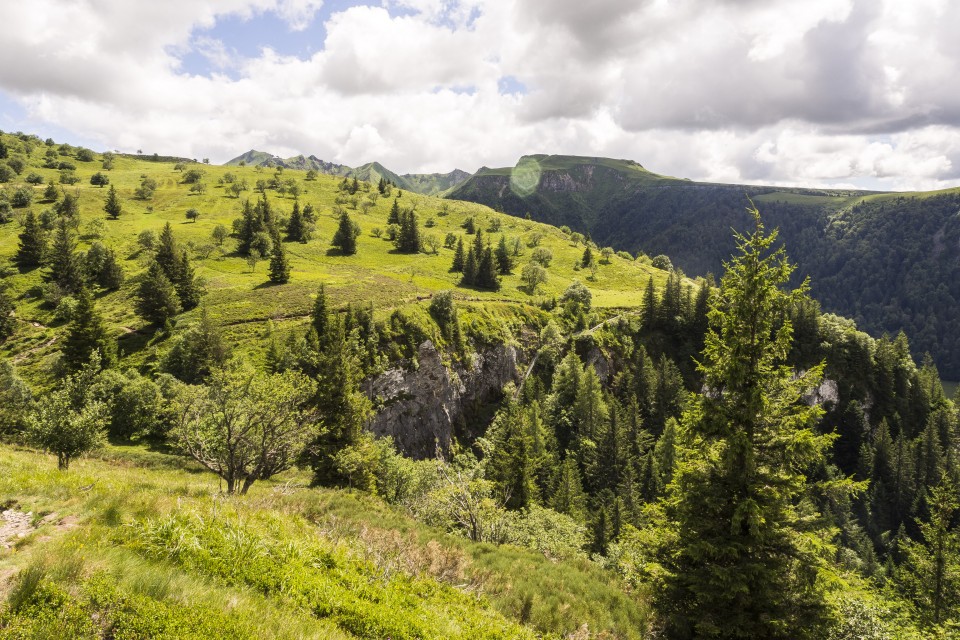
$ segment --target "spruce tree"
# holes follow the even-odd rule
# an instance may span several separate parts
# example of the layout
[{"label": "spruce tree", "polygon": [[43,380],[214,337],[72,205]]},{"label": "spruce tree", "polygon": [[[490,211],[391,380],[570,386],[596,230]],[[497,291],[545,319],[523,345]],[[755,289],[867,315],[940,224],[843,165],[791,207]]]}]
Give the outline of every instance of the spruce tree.
[{"label": "spruce tree", "polygon": [[513,265],[511,256],[506,243],[505,236],[501,235],[495,254],[497,272],[502,275],[506,275],[511,272]]},{"label": "spruce tree", "polygon": [[171,279],[175,287],[182,306],[183,310],[190,310],[198,305],[203,294],[203,289],[199,281],[195,276],[193,267],[190,263],[187,252],[184,250],[180,252],[180,257],[174,275],[175,279]]},{"label": "spruce tree", "polygon": [[507,508],[518,510],[527,508],[534,502],[536,495],[536,487],[533,481],[532,443],[526,427],[524,411],[516,397],[511,385],[505,391],[506,401],[490,429],[490,440],[494,446],[487,463],[487,477],[494,483],[504,500]]},{"label": "spruce tree", "polygon": [[647,331],[653,330],[656,326],[658,315],[657,297],[656,297],[654,281],[651,275],[644,290],[642,313],[642,328]]},{"label": "spruce tree", "polygon": [[463,272],[465,267],[465,257],[463,241],[462,237],[458,238],[458,239],[452,263],[451,270],[453,272]]},{"label": "spruce tree", "polygon": [[584,251],[583,255],[581,259],[581,264],[583,268],[588,268],[592,265],[594,260],[591,248],[588,244]]},{"label": "spruce tree", "polygon": [[103,263],[96,277],[97,284],[106,289],[111,290],[119,289],[123,281],[123,271],[117,259],[114,249],[108,249],[105,254]]},{"label": "spruce tree", "polygon": [[23,230],[19,235],[19,244],[15,259],[16,263],[22,268],[27,269],[35,268],[43,264],[44,257],[46,250],[46,235],[31,209],[25,214]]},{"label": "spruce tree", "polygon": [[288,282],[290,277],[290,265],[282,242],[277,238],[273,245],[272,256],[270,261],[269,274],[270,281],[276,284],[282,284]]},{"label": "spruce tree", "polygon": [[356,234],[354,225],[348,214],[345,210],[340,216],[338,227],[331,242],[332,246],[340,250],[343,255],[354,255],[357,250]]},{"label": "spruce tree", "polygon": [[400,224],[400,213],[398,201],[397,199],[394,199],[390,211],[388,215],[387,224]]},{"label": "spruce tree", "polygon": [[113,359],[114,351],[102,319],[95,307],[93,299],[86,287],[81,287],[76,294],[77,306],[67,330],[63,348],[63,361],[67,369],[72,372],[78,371],[89,362],[94,352],[99,352],[103,366],[109,366]]},{"label": "spruce tree", "polygon": [[304,228],[305,230],[304,220],[300,209],[299,202],[295,200],[292,212],[286,228],[287,238],[289,241],[300,242],[304,242]]},{"label": "spruce tree", "polygon": [[[676,525],[675,542],[667,547],[664,560],[668,573],[658,597],[670,638],[823,638],[827,611],[823,582],[816,579],[825,559],[813,551],[824,545],[810,515],[798,506],[814,487],[803,471],[822,462],[834,437],[817,433],[815,425],[823,409],[800,402],[804,392],[820,382],[822,364],[798,376],[785,364],[792,333],[789,320],[777,324],[789,305],[805,296],[804,288],[787,293],[781,289],[793,271],[782,249],[771,251],[777,233],[765,234],[758,212],[752,209],[756,227],[749,236],[737,235],[739,254],[728,266],[709,314],[710,326],[700,367],[706,390],[684,415],[678,439],[676,467],[666,503],[668,518]],[[833,490],[851,489],[841,481],[833,483]]]},{"label": "spruce tree", "polygon": [[478,266],[473,247],[471,246],[467,253],[467,255],[464,263],[463,274],[461,281],[461,285],[472,286],[476,284]]},{"label": "spruce tree", "polygon": [[111,185],[108,193],[106,202],[104,206],[104,210],[108,217],[109,218],[114,220],[119,219],[122,212],[122,206],[117,195],[116,190],[114,185]]},{"label": "spruce tree", "polygon": [[482,257],[479,262],[477,270],[476,283],[479,287],[495,291],[500,290],[500,279],[497,273],[496,264],[491,247],[487,246],[483,251]]},{"label": "spruce tree", "polygon": [[581,522],[586,517],[586,499],[584,494],[579,470],[573,453],[568,451],[565,458],[560,467],[557,479],[557,484],[551,502],[551,507],[558,512],[568,515]]},{"label": "spruce tree", "polygon": [[175,283],[181,280],[179,272],[182,263],[181,252],[174,236],[172,228],[168,221],[163,228],[159,237],[158,243],[154,259],[160,266],[163,270],[166,276],[171,282]]},{"label": "spruce tree", "polygon": [[84,282],[84,271],[76,251],[77,241],[66,220],[61,218],[57,224],[54,235],[54,241],[51,247],[49,264],[50,270],[49,278],[64,290],[72,293],[78,291]]},{"label": "spruce tree", "polygon": [[153,261],[148,269],[147,273],[142,277],[135,296],[135,307],[137,314],[149,322],[162,326],[171,318],[178,314],[181,309],[180,300],[174,287],[158,262]]},{"label": "spruce tree", "polygon": [[329,326],[330,320],[327,299],[325,293],[325,286],[321,283],[311,311],[311,325],[314,331],[319,348],[323,349],[326,344],[329,337]]}]

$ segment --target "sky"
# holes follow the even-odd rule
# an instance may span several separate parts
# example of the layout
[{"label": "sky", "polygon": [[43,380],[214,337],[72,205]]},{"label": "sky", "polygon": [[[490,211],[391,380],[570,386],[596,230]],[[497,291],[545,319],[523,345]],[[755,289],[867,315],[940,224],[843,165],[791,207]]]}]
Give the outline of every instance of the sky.
[{"label": "sky", "polygon": [[352,166],[376,160],[398,173],[513,166],[524,153],[570,154],[633,159],[655,173],[708,181],[801,186],[917,190],[960,186],[960,37],[960,2],[947,0],[166,0],[35,0],[0,2],[0,127],[103,150],[168,154],[224,162],[252,148],[286,157],[301,153]]}]

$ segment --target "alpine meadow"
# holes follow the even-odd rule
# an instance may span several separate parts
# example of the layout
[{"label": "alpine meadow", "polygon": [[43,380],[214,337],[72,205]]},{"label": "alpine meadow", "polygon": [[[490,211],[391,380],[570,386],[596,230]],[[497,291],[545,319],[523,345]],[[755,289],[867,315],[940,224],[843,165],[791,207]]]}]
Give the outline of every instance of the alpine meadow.
[{"label": "alpine meadow", "polygon": [[922,640],[960,638],[960,124],[957,98],[945,90],[960,68],[954,30],[960,11],[946,3],[749,3],[492,0],[231,0],[140,4],[112,0],[46,1],[0,8],[8,32],[0,68],[0,639],[183,639]]}]

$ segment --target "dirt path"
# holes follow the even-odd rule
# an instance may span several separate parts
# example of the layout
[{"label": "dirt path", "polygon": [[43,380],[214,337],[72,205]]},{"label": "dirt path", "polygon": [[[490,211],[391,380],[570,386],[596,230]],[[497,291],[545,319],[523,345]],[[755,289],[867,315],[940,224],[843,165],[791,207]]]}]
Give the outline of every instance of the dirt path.
[{"label": "dirt path", "polygon": [[0,513],[0,547],[7,549],[11,548],[15,544],[17,540],[29,534],[34,528],[31,523],[33,517],[32,513],[26,513],[13,509],[9,509]]}]

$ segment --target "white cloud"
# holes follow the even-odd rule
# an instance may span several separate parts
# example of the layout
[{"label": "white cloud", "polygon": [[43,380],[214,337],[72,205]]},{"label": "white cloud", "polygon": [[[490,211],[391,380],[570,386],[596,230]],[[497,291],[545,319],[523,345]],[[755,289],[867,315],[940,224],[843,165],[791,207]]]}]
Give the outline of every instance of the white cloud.
[{"label": "white cloud", "polygon": [[[960,180],[960,97],[952,83],[960,73],[960,43],[952,29],[960,20],[960,3],[932,0],[905,3],[892,0],[725,1],[679,0],[396,0],[332,11],[317,0],[171,0],[161,3],[133,3],[123,0],[36,1],[0,5],[6,35],[0,42],[0,90],[19,99],[36,121],[52,123],[111,148],[138,149],[225,160],[252,147],[285,155],[302,152],[353,165],[377,159],[397,171],[432,171],[511,164],[524,153],[573,153],[631,158],[660,173],[698,179],[804,185],[865,184],[895,188],[943,187]],[[280,55],[267,41],[257,58],[240,60],[229,41],[195,36],[227,15],[253,19],[273,10],[293,31],[304,30],[323,13],[327,37],[308,58]],[[179,58],[192,50],[232,75],[189,76]],[[497,81],[510,75],[527,87],[527,94],[500,95]]]}]

